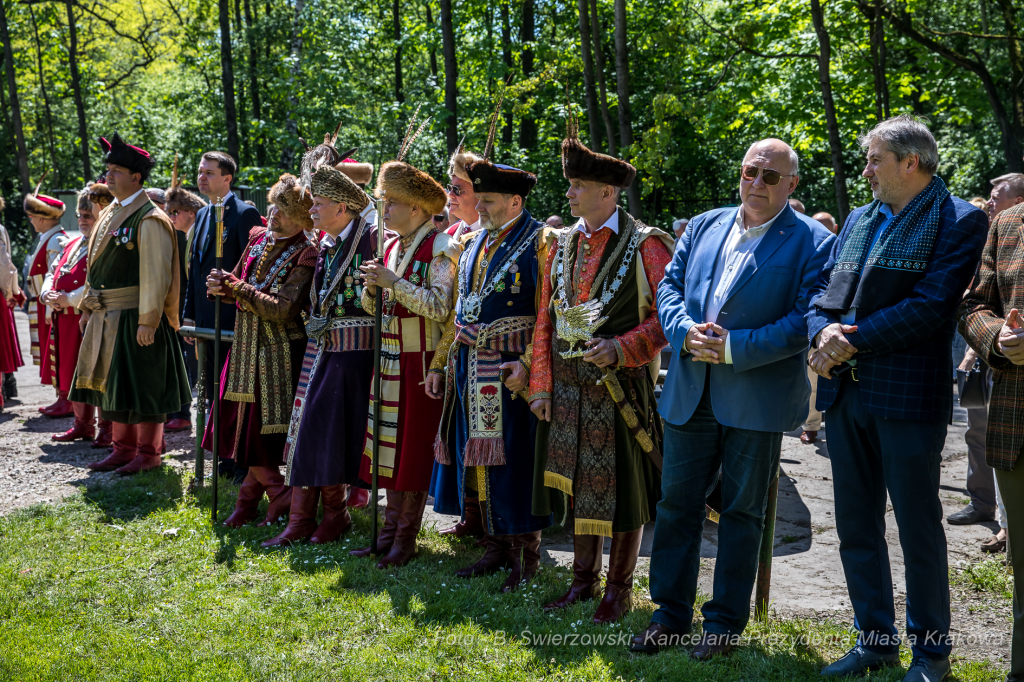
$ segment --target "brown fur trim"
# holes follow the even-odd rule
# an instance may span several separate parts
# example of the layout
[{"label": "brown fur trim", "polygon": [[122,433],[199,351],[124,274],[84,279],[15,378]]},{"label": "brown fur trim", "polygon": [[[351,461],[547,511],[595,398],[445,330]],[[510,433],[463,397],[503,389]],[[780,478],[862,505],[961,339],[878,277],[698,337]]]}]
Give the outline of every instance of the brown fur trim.
[{"label": "brown fur trim", "polygon": [[[166,201],[165,206],[168,213],[174,210],[190,212],[197,212],[207,204],[197,195],[187,190],[180,186],[170,188],[166,192]],[[100,185],[102,188],[106,185]]]},{"label": "brown fur trim", "polygon": [[534,174],[503,164],[494,164],[488,161],[470,162],[466,167],[466,171],[470,178],[475,192],[480,193],[494,192],[518,195],[525,199],[536,184],[538,179]]},{"label": "brown fur trim", "polygon": [[344,203],[349,210],[357,213],[363,210],[370,202],[369,196],[342,170],[338,170],[338,166],[325,166],[318,167],[311,175],[310,182],[310,191],[313,196],[319,196],[337,202]]},{"label": "brown fur trim", "polygon": [[291,219],[302,225],[303,229],[313,229],[313,223],[308,211],[313,205],[312,197],[302,190],[297,177],[289,173],[281,174],[279,181],[268,191],[267,202],[276,206],[278,210]]},{"label": "brown fur trim", "polygon": [[25,212],[31,216],[59,220],[66,210],[64,203],[54,198],[43,195],[38,195],[26,194],[24,199],[23,206]]},{"label": "brown fur trim", "polygon": [[373,177],[374,165],[370,163],[364,163],[349,161],[342,161],[333,167],[340,171],[350,178],[356,184],[364,187],[370,183]]},{"label": "brown fur trim", "polygon": [[383,191],[387,199],[409,205],[418,205],[427,213],[433,215],[441,212],[447,202],[447,195],[442,186],[426,173],[406,163],[399,161],[390,161],[381,167],[377,180],[377,197]]},{"label": "brown fur trim", "polygon": [[589,180],[624,188],[629,187],[636,174],[636,169],[626,161],[600,153],[593,152],[577,139],[573,138],[565,138],[562,143],[563,176],[567,179]]},{"label": "brown fur trim", "polygon": [[449,177],[457,177],[472,184],[472,180],[466,170],[466,166],[472,163],[478,163],[483,161],[483,158],[471,152],[469,152],[459,149],[450,158],[448,172]]},{"label": "brown fur trim", "polygon": [[108,186],[104,183],[100,182],[95,182],[90,184],[88,188],[90,193],[95,193],[108,198],[112,203],[114,197]]}]

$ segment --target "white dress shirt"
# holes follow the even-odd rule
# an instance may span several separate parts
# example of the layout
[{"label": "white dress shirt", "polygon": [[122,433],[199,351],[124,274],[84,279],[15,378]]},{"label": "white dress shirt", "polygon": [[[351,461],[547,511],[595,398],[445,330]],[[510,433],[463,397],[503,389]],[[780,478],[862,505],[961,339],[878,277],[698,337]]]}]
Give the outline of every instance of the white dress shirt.
[{"label": "white dress shirt", "polygon": [[[712,290],[705,316],[705,322],[717,323],[722,308],[730,296],[735,278],[752,257],[763,236],[782,213],[782,210],[764,224],[748,228],[744,227],[743,211],[742,207],[737,211],[735,220],[723,243],[717,259],[711,285]],[[723,363],[732,365],[731,337],[727,335],[725,343]]]},{"label": "white dress shirt", "polygon": [[115,198],[112,203],[116,205],[123,206],[128,206],[143,193],[145,192],[145,188],[139,190],[125,200],[121,201]]},{"label": "white dress shirt", "polygon": [[[209,230],[214,222],[215,212],[216,209],[211,206],[211,210],[208,215],[208,219],[204,221],[200,228],[200,233],[196,236],[199,241],[199,248],[202,249],[202,246],[205,242],[208,230]],[[229,191],[222,200],[225,204],[229,197],[233,196],[233,192]],[[133,197],[128,203],[135,197]]]},{"label": "white dress shirt", "polygon": [[348,238],[352,231],[355,221],[352,219],[336,239],[325,231],[322,239],[320,241],[321,250],[331,248],[338,244],[342,244]]},{"label": "white dress shirt", "polygon": [[615,210],[607,220],[597,229],[590,232],[587,231],[585,220],[582,218],[579,219],[570,232],[573,230],[579,230],[585,238],[589,239],[602,229],[607,228],[612,230],[615,234],[619,234],[619,229],[618,210]]}]

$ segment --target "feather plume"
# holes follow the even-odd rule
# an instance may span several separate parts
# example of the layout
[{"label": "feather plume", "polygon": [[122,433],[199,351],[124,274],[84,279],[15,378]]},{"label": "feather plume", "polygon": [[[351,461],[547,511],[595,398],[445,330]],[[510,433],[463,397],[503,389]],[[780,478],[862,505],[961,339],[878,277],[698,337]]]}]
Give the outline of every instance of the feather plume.
[{"label": "feather plume", "polygon": [[403,161],[406,155],[411,148],[413,143],[420,135],[433,118],[431,117],[426,118],[413,133],[413,131],[421,105],[416,109],[408,127],[396,160]]},{"label": "feather plume", "polygon": [[571,140],[578,140],[579,126],[579,120],[569,96],[568,83],[566,86],[566,137]]},{"label": "feather plume", "polygon": [[51,169],[47,169],[43,174],[40,179],[35,188],[33,195],[38,196],[42,185],[49,173]]},{"label": "feather plume", "polygon": [[485,146],[483,157],[485,161],[489,161],[493,150],[494,141],[498,121],[501,111],[506,90],[511,83],[513,78],[513,74],[510,74],[501,91],[494,111],[491,118],[487,139]]},{"label": "feather plume", "polygon": [[173,189],[177,188],[178,184],[178,155],[179,154],[175,153],[172,170],[170,188]]}]

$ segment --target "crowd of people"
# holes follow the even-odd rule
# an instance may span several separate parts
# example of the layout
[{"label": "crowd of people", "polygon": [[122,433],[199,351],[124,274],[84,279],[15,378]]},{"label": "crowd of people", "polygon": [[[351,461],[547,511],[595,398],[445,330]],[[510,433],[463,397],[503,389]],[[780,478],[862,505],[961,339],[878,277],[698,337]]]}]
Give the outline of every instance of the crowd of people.
[{"label": "crowd of people", "polygon": [[[690,654],[699,661],[730,653],[747,625],[770,484],[778,473],[783,433],[802,428],[804,443],[815,443],[826,410],[840,552],[860,636],[852,650],[822,670],[824,676],[852,675],[899,664],[899,637],[883,516],[891,499],[906,567],[908,682],[942,681],[950,672],[950,613],[947,555],[939,491],[940,458],[952,409],[953,342],[958,330],[969,347],[962,364],[984,363],[993,378],[991,406],[972,420],[971,477],[995,477],[1006,509],[1003,542],[1024,547],[1024,398],[1024,254],[1024,187],[1018,174],[996,178],[987,212],[952,195],[938,175],[938,145],[922,120],[902,115],[880,123],[861,139],[873,202],[852,212],[841,229],[826,212],[810,217],[792,195],[800,183],[799,156],[786,142],[769,138],[751,145],[739,169],[739,203],[674,224],[675,235],[643,223],[618,206],[637,171],[628,162],[587,149],[572,119],[560,151],[573,225],[554,215],[542,224],[527,209],[536,175],[492,160],[491,143],[477,153],[461,147],[451,156],[446,186],[404,160],[416,137],[411,127],[394,159],[376,170],[328,135],[270,189],[266,217],[231,191],[237,163],[220,151],[202,154],[196,183],[207,201],[181,187],[146,188],[154,156],[114,135],[102,140],[107,172],[78,195],[79,239],[66,240],[58,223],[65,205],[36,191],[24,203],[40,241],[30,258],[26,294],[41,379],[58,390],[50,416],[75,415],[74,426],[54,440],[88,439],[111,452],[89,468],[129,475],[161,466],[164,429],[191,428],[189,408],[197,369],[193,345],[174,333],[182,325],[212,328],[217,305],[233,339],[219,364],[205,352],[207,376],[220,375],[220,394],[198,398],[220,401],[219,454],[241,487],[227,526],[287,524],[263,547],[335,542],[353,526],[350,509],[369,506],[372,442],[379,438],[378,482],[386,494],[375,565],[396,570],[414,559],[426,503],[460,521],[442,534],[477,538],[481,557],[455,574],[466,579],[504,571],[503,593],[521,588],[539,569],[541,531],[558,523],[573,531],[573,578],[565,594],[543,607],[546,613],[594,599],[594,624],[618,622],[633,606],[633,582],[644,524],[655,521],[650,570],[653,621],[629,646],[653,654],[686,641],[694,624],[701,539],[709,492],[721,488],[721,510],[713,595],[701,607],[703,629]],[[21,361],[10,307],[22,301],[5,237],[0,244],[0,284],[10,306],[0,306],[0,370],[11,373]],[[1010,680],[1024,681],[1024,596],[1017,580]],[[992,514],[995,494],[978,481],[966,516]],[[660,400],[654,399],[661,354],[668,347],[672,355]],[[223,207],[223,243],[216,245],[216,207]],[[382,199],[383,245],[372,195]],[[374,367],[374,335],[382,337],[381,363]],[[209,424],[202,443],[212,451],[215,433]],[[1009,555],[1019,576],[1024,552]]]}]

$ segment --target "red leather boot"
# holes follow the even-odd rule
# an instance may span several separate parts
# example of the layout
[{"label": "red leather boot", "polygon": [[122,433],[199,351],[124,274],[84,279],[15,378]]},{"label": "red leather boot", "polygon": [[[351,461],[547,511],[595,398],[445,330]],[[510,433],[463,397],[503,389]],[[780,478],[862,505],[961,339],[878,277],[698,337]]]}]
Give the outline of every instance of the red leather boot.
[{"label": "red leather boot", "polygon": [[257,518],[258,514],[258,506],[263,497],[264,487],[251,470],[240,487],[234,511],[224,522],[224,526],[235,528],[241,527]]},{"label": "red leather boot", "polygon": [[574,549],[573,580],[567,593],[558,599],[544,606],[543,611],[548,612],[568,607],[575,603],[594,599],[601,596],[600,574],[602,567],[603,550],[604,540],[603,536],[575,534],[573,538]]},{"label": "red leather boot", "polygon": [[639,553],[643,530],[642,527],[634,531],[623,533],[614,533],[611,546],[608,571],[604,596],[593,617],[593,623],[598,624],[616,622],[632,608],[632,595],[633,577]]},{"label": "red leather boot", "polygon": [[[386,504],[384,512],[384,522],[378,534],[377,543],[378,555],[386,555],[392,547],[397,526],[397,519],[400,509],[401,493],[386,489]],[[363,557],[371,556],[371,546],[350,551],[350,556]]]},{"label": "red leather boot", "polygon": [[73,409],[75,416],[75,420],[72,428],[62,433],[52,435],[52,440],[59,442],[69,442],[80,439],[85,440],[93,440],[95,436],[95,407],[84,403],[76,402],[72,402]]},{"label": "red leather boot", "polygon": [[369,490],[355,486],[349,486],[349,492],[347,506],[351,508],[365,508],[369,502]]},{"label": "red leather boot", "polygon": [[39,408],[40,413],[52,418],[62,418],[73,414],[73,407],[71,402],[67,398],[68,393],[59,392],[57,400],[53,404]]},{"label": "red leather boot", "polygon": [[426,491],[420,492],[412,492],[407,491],[397,493],[402,496],[396,523],[396,527],[394,541],[389,552],[375,565],[379,569],[405,566],[417,553],[416,538],[422,524],[422,519],[428,494]]},{"label": "red leather boot", "polygon": [[265,519],[259,523],[258,527],[268,526],[276,522],[287,514],[291,506],[293,491],[292,487],[285,484],[284,478],[277,467],[270,467],[250,466],[248,476],[256,476],[265,490],[270,502]]},{"label": "red leather boot", "polygon": [[134,426],[137,432],[138,444],[138,453],[134,460],[126,465],[114,471],[120,475],[133,475],[143,471],[160,468],[163,464],[159,449],[163,438],[163,422],[159,423],[140,423]]},{"label": "red leather boot", "polygon": [[348,486],[344,484],[321,487],[321,497],[325,513],[322,521],[310,539],[311,544],[321,544],[337,541],[352,525],[352,520],[347,506]]},{"label": "red leather boot", "polygon": [[292,497],[288,524],[283,532],[276,537],[262,543],[265,548],[285,546],[304,541],[309,539],[316,529],[316,516],[320,495],[320,487],[293,487]]},{"label": "red leather boot", "polygon": [[106,448],[112,446],[112,422],[101,418],[98,419],[98,430],[96,438],[90,447],[94,448]]},{"label": "red leather boot", "polygon": [[102,472],[113,471],[133,461],[138,453],[138,434],[135,426],[111,421],[111,438],[114,450],[104,459],[87,465],[89,469]]}]

